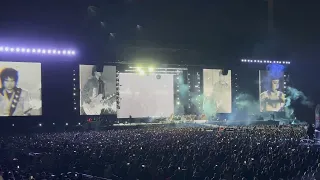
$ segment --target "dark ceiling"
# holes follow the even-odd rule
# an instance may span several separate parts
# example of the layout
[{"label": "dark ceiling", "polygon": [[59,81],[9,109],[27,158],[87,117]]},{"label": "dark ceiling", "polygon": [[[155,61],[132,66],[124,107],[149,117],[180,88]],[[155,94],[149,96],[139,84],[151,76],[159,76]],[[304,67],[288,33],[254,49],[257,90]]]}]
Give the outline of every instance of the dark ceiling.
[{"label": "dark ceiling", "polygon": [[[274,0],[274,32],[268,33],[267,28],[267,1],[263,0],[163,0],[114,0],[92,1],[33,1],[12,0],[1,4],[0,10],[0,25],[1,41],[19,42],[23,41],[35,43],[51,43],[75,46],[82,50],[87,57],[94,53],[104,57],[129,60],[130,58],[142,56],[148,57],[154,56],[172,63],[178,63],[182,60],[188,63],[194,63],[194,59],[198,58],[198,63],[208,64],[213,63],[228,63],[237,61],[243,57],[248,58],[262,58],[297,61],[316,62],[319,55],[320,27],[318,19],[320,15],[320,3],[314,0],[309,0],[308,2],[293,0]],[[89,5],[94,7],[88,10]]]}]

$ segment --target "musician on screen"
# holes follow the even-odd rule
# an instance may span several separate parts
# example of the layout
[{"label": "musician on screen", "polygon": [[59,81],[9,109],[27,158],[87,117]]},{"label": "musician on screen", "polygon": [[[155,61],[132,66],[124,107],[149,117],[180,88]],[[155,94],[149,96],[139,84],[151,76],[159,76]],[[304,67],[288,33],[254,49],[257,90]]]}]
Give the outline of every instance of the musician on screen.
[{"label": "musician on screen", "polygon": [[[223,113],[227,113],[231,111],[231,92],[230,79],[230,75],[223,75],[223,71],[221,70],[220,70],[218,76],[219,77],[212,77],[211,80],[212,85],[209,91],[205,94],[203,103],[204,109],[209,107],[208,111],[210,112]],[[219,78],[217,82],[213,83],[215,78]]]},{"label": "musician on screen", "polygon": [[108,103],[107,100],[109,100],[111,96],[110,97],[106,97],[105,88],[105,84],[103,80],[101,78],[102,73],[97,71],[97,67],[93,65],[92,70],[92,74],[91,72],[92,77],[89,78],[81,91],[81,106],[82,104],[81,113],[83,115],[94,115],[109,114],[113,114],[115,113],[113,109],[114,108],[110,108],[110,100]]},{"label": "musician on screen", "polygon": [[272,78],[271,80],[270,89],[265,91],[260,94],[260,108],[261,112],[266,112],[270,111],[277,112],[282,110],[285,104],[285,95],[283,92],[279,91],[279,86],[280,82],[279,78]]},{"label": "musician on screen", "polygon": [[6,68],[1,71],[0,78],[2,87],[0,89],[0,116],[26,116],[30,115],[30,111],[32,108],[30,102],[31,100],[28,92],[18,87],[18,80],[19,78],[18,71],[12,68]]}]

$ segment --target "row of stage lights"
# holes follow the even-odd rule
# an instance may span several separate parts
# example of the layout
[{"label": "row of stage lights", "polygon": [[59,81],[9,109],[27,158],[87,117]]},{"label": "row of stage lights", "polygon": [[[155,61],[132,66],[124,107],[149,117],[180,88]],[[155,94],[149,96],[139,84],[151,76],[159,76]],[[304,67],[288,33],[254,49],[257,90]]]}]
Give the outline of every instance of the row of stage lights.
[{"label": "row of stage lights", "polygon": [[49,49],[31,48],[21,48],[17,47],[17,48],[10,47],[6,47],[0,46],[0,52],[11,53],[17,53],[34,54],[40,54],[57,55],[63,55],[72,56],[76,55],[76,52],[74,50],[70,50],[62,49],[63,50],[55,49]]},{"label": "row of stage lights", "polygon": [[276,61],[262,60],[255,60],[245,59],[241,59],[241,62],[252,63],[266,63],[271,64],[269,63],[282,64],[290,64],[290,62],[288,61]]},{"label": "row of stage lights", "polygon": [[73,98],[74,96],[73,101],[74,110],[76,111],[77,109],[77,104],[76,97],[77,93],[76,80],[76,70],[73,70]]},{"label": "row of stage lights", "polygon": [[127,73],[137,73],[142,76],[144,75],[153,74],[180,74],[183,70],[187,70],[187,68],[163,68],[145,67],[128,67],[130,68],[124,71]]},{"label": "row of stage lights", "polygon": [[[44,125],[41,123],[39,123],[38,126],[41,127]],[[80,125],[82,124],[80,122],[75,125],[81,126]],[[69,126],[69,123],[65,123],[65,126]],[[57,124],[53,123],[52,122],[52,126],[55,126]],[[15,124],[11,124],[12,127],[15,127]]]}]

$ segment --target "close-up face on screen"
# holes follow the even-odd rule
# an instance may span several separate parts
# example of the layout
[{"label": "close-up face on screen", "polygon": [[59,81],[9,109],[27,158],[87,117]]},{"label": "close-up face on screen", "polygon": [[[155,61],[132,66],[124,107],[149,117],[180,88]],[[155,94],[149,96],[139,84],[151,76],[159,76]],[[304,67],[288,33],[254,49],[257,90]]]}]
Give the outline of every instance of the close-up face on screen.
[{"label": "close-up face on screen", "polygon": [[0,87],[0,116],[35,116],[42,115],[42,99],[41,76],[41,64],[28,62],[29,63],[21,62],[0,62],[0,78],[1,82]]},{"label": "close-up face on screen", "polygon": [[260,111],[263,112],[277,112],[284,111],[285,102],[284,83],[284,77],[283,73],[280,74],[276,76],[274,76],[271,72],[267,71],[259,71],[259,81],[260,107]]},{"label": "close-up face on screen", "polygon": [[174,112],[174,99],[173,90],[174,92],[173,79],[174,75],[170,74],[162,74],[158,76],[154,74],[150,75],[143,75],[132,73],[120,73],[119,77],[120,89],[120,109],[118,109],[118,118],[128,118],[129,116],[136,117],[167,117],[171,116]]}]

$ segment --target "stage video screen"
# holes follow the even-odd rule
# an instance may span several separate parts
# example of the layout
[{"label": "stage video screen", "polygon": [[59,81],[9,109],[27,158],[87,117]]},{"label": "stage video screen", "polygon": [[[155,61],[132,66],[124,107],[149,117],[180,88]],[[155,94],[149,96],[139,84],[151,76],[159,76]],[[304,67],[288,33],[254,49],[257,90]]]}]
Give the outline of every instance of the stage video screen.
[{"label": "stage video screen", "polygon": [[133,73],[120,73],[119,77],[120,85],[120,108],[118,111],[118,118],[129,118],[129,116],[134,118],[141,117],[170,117],[174,112],[174,97],[173,93],[174,89],[173,80],[173,74],[165,74],[157,75],[153,74],[149,75],[141,75]]},{"label": "stage video screen", "polygon": [[37,116],[42,115],[41,76],[41,63],[11,62],[0,62],[0,81],[1,79],[0,88],[0,116]]},{"label": "stage video screen", "polygon": [[79,75],[80,77],[80,115],[108,115],[117,113],[116,88],[116,66],[106,66],[100,67],[93,65],[80,65]]},{"label": "stage video screen", "polygon": [[278,72],[278,73],[267,71],[259,71],[259,84],[260,104],[260,111],[263,112],[279,112],[284,111],[285,100],[284,85],[284,76],[283,72]]},{"label": "stage video screen", "polygon": [[[218,113],[231,113],[232,111],[232,92],[231,87],[232,89],[231,78],[231,70],[228,70],[226,74],[223,74],[223,70],[219,69],[204,69],[203,72],[203,84],[204,98],[203,102],[204,106],[206,106],[212,108],[210,111]],[[206,105],[210,104],[210,106]]]}]

